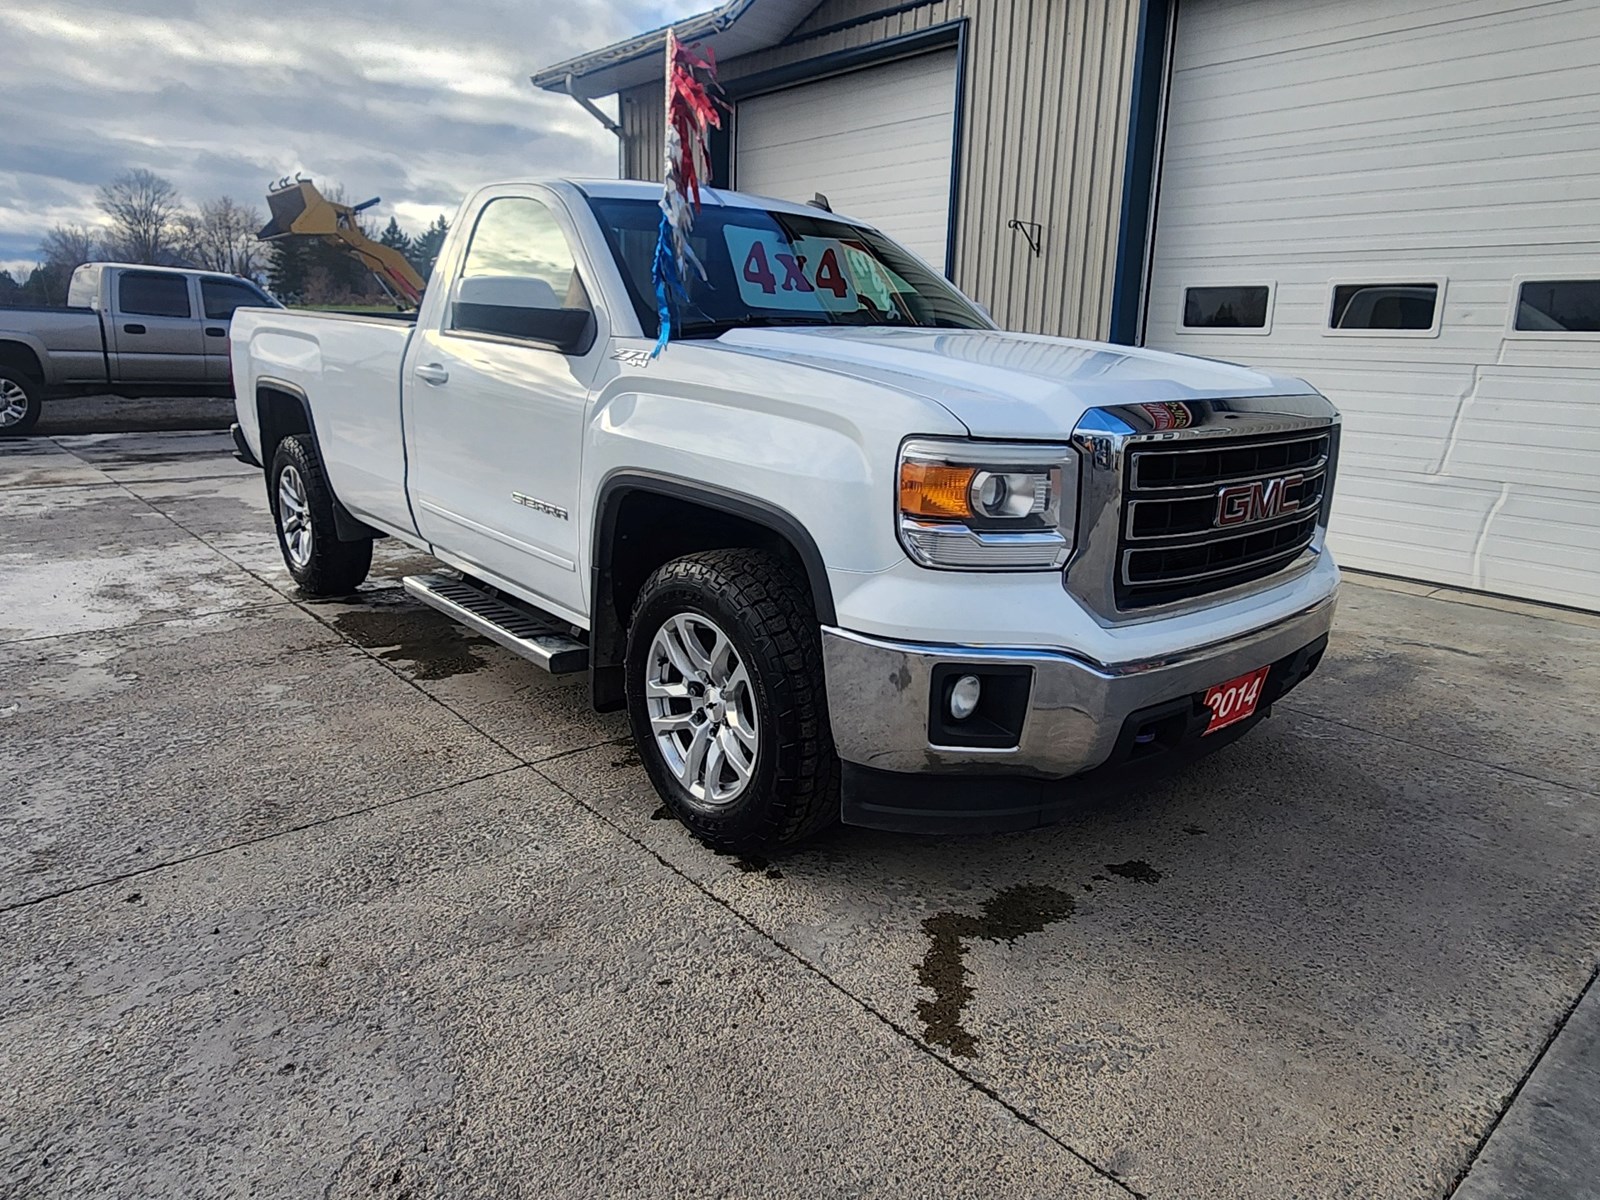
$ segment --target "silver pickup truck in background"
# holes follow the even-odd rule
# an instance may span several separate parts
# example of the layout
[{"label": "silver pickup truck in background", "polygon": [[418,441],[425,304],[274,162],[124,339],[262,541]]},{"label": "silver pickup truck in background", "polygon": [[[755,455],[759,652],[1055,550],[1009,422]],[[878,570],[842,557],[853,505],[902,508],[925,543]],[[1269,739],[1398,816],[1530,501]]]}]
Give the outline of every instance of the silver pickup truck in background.
[{"label": "silver pickup truck in background", "polygon": [[85,394],[231,396],[229,325],[238,307],[282,307],[249,280],[220,273],[115,263],[92,263],[78,267],[71,279],[65,308],[0,309],[0,436],[25,434],[38,420],[45,399]]}]

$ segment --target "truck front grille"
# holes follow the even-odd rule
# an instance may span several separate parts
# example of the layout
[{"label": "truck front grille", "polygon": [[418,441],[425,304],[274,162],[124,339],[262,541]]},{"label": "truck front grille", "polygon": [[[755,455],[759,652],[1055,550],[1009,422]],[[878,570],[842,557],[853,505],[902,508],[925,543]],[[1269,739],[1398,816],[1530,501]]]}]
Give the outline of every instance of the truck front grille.
[{"label": "truck front grille", "polygon": [[1292,564],[1312,543],[1321,520],[1332,436],[1327,428],[1302,434],[1220,441],[1207,445],[1180,442],[1130,446],[1125,469],[1125,488],[1115,587],[1117,608],[1127,611],[1184,601],[1268,577]]}]

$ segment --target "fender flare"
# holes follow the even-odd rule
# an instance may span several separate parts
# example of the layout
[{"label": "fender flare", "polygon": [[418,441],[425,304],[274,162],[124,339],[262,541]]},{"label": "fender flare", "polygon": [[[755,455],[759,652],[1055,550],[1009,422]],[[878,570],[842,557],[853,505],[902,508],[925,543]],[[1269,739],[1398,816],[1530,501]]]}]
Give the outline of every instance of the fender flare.
[{"label": "fender flare", "polygon": [[[326,462],[322,453],[310,402],[303,389],[295,385],[269,377],[262,377],[255,380],[255,403],[258,439],[261,445],[264,472],[269,471],[277,441],[269,448],[267,442],[263,392],[270,391],[277,393],[296,403],[303,414],[306,427],[318,457]],[[337,496],[333,494],[333,511],[335,527],[339,540],[348,542],[385,537],[384,533],[368,525],[349,512]],[[332,483],[329,479],[329,489],[332,494]]]},{"label": "fender flare", "polygon": [[0,348],[11,346],[26,352],[32,356],[38,368],[34,373],[43,388],[49,389],[56,385],[51,358],[49,352],[38,338],[33,335],[17,330],[6,330],[0,333]]},{"label": "fender flare", "polygon": [[796,550],[805,571],[819,622],[827,626],[836,623],[836,611],[825,563],[814,538],[797,517],[772,503],[705,483],[663,473],[622,469],[605,476],[598,489],[590,557],[592,619],[590,645],[591,689],[595,709],[612,712],[622,706],[622,668],[627,632],[609,600],[615,588],[612,566],[616,523],[624,498],[646,492],[685,501],[738,518],[777,534]]}]

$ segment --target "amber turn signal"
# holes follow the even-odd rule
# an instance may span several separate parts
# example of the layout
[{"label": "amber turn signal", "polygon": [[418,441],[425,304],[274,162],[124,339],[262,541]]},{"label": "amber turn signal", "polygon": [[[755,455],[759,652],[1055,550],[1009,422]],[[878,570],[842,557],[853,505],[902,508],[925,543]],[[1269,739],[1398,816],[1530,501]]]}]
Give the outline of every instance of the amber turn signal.
[{"label": "amber turn signal", "polygon": [[905,515],[937,519],[964,519],[973,515],[969,491],[977,472],[977,468],[906,459],[901,461],[899,487],[900,510]]}]

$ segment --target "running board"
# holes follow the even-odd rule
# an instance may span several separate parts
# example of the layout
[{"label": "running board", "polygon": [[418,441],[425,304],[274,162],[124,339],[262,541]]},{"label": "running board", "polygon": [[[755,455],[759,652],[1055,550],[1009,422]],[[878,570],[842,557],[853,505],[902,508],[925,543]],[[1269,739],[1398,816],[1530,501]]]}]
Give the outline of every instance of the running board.
[{"label": "running board", "polygon": [[457,578],[440,574],[406,576],[402,583],[409,593],[463,625],[496,642],[554,675],[584,671],[588,665],[588,647],[564,631],[565,627],[554,619],[540,619]]}]

